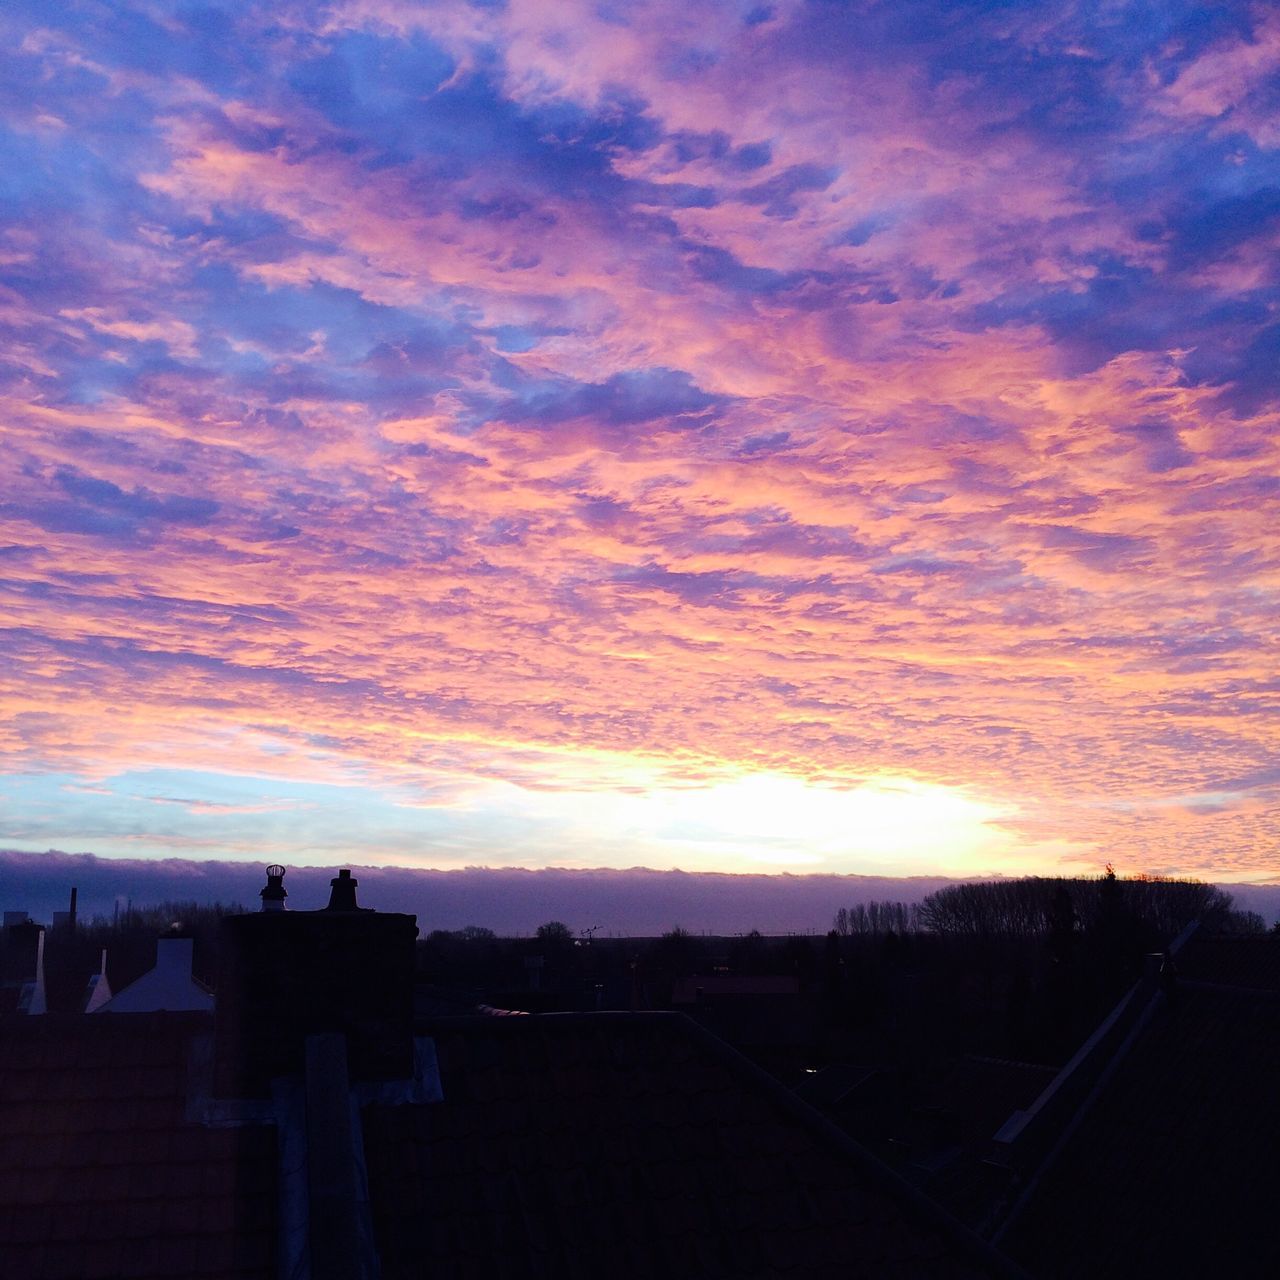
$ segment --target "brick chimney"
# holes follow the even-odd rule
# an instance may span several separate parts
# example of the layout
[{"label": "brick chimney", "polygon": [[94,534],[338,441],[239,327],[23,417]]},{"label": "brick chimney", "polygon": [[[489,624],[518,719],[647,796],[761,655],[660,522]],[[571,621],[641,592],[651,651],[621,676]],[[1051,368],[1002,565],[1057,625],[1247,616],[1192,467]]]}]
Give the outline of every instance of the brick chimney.
[{"label": "brick chimney", "polygon": [[361,908],[356,901],[357,881],[344,869],[331,882],[330,905],[319,912],[273,911],[224,917],[220,926],[220,963],[215,1031],[215,1094],[222,1097],[266,1097],[274,1078],[303,1072],[307,1037],[338,1032],[345,1037],[351,1082],[406,1079],[413,1070],[412,1005],[416,917]]}]

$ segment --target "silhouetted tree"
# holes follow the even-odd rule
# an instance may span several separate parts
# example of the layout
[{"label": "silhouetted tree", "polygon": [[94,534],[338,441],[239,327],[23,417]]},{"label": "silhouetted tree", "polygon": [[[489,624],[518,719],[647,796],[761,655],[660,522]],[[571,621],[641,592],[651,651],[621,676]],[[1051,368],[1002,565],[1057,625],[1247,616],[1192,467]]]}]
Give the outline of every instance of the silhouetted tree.
[{"label": "silhouetted tree", "polygon": [[1123,886],[1109,862],[1098,884],[1096,914],[1091,932],[1098,974],[1104,989],[1112,991],[1133,976],[1142,947],[1136,936],[1135,922],[1127,907]]},{"label": "silhouetted tree", "polygon": [[696,972],[705,959],[705,944],[678,924],[670,931],[663,933],[650,950],[650,960],[659,972],[672,977]]},{"label": "silhouetted tree", "polygon": [[843,936],[851,934],[878,936],[889,933],[902,934],[912,930],[916,922],[914,906],[900,901],[873,900],[836,912],[835,930]]},{"label": "silhouetted tree", "polygon": [[786,959],[786,969],[797,976],[803,985],[807,985],[814,971],[815,965],[814,949],[807,937],[788,937],[783,948]]},{"label": "silhouetted tree", "polygon": [[730,944],[728,958],[730,968],[736,973],[754,975],[768,972],[770,962],[767,945],[764,938],[758,930],[753,929],[744,936],[737,938]]},{"label": "silhouetted tree", "polygon": [[573,936],[569,926],[559,921],[550,921],[537,927],[535,936],[539,941],[552,947],[563,948],[572,944]]},{"label": "silhouetted tree", "polygon": [[1245,936],[1261,936],[1267,932],[1265,920],[1259,913],[1249,910],[1231,910],[1222,917],[1219,927],[1221,932]]},{"label": "silhouetted tree", "polygon": [[1006,995],[1005,1028],[1008,1050],[1014,1058],[1023,1058],[1028,1055],[1030,1046],[1028,1016],[1031,999],[1031,988],[1025,973],[1020,969],[1015,973]]},{"label": "silhouetted tree", "polygon": [[156,938],[175,927],[193,938],[193,969],[197,977],[211,985],[216,981],[219,926],[223,916],[245,913],[242,904],[200,903],[193,901],[168,900],[152,906],[129,908],[109,916],[98,914],[74,931],[53,930],[46,938],[46,968],[61,967],[91,973],[97,969],[101,948],[108,951],[108,975],[113,989],[118,991],[150,969],[154,962]]},{"label": "silhouetted tree", "polygon": [[1069,967],[1073,962],[1077,943],[1079,939],[1079,921],[1070,892],[1065,883],[1059,883],[1053,892],[1046,915],[1046,929],[1051,960],[1056,966]]},{"label": "silhouetted tree", "polygon": [[1046,984],[1050,1044],[1055,1052],[1061,1053],[1073,1042],[1077,1007],[1077,978],[1075,962],[1078,938],[1078,918],[1070,892],[1065,883],[1058,883],[1052,893],[1046,913],[1045,928],[1049,962]]},{"label": "silhouetted tree", "polygon": [[1034,938],[1042,936],[1056,918],[1055,896],[1060,889],[1067,889],[1087,935],[1099,940],[1114,940],[1123,935],[1151,947],[1165,945],[1193,920],[1202,920],[1211,928],[1218,927],[1230,908],[1230,897],[1211,884],[1143,875],[1121,881],[1109,864],[1105,874],[1097,880],[1040,878],[949,885],[923,899],[917,919],[930,932],[957,937]]}]

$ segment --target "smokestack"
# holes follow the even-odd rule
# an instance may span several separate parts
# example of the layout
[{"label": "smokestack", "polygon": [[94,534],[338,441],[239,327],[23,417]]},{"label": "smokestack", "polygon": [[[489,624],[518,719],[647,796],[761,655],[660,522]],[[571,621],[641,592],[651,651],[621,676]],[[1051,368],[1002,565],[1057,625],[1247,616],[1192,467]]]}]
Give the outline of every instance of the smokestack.
[{"label": "smokestack", "polygon": [[77,889],[73,886],[70,891],[69,906],[68,910],[64,912],[54,911],[53,916],[53,926],[55,930],[67,929],[74,931],[76,927],[77,912],[76,908],[77,900]]}]

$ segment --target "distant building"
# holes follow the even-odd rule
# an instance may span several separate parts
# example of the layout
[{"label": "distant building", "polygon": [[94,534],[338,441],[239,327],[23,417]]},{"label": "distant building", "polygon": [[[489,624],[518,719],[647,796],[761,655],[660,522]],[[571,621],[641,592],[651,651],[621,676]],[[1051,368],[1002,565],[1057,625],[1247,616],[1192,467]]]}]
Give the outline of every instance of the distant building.
[{"label": "distant building", "polygon": [[26,911],[5,911],[4,916],[2,961],[0,965],[0,1013],[43,1014],[47,1008],[44,962],[45,928],[30,919]]}]

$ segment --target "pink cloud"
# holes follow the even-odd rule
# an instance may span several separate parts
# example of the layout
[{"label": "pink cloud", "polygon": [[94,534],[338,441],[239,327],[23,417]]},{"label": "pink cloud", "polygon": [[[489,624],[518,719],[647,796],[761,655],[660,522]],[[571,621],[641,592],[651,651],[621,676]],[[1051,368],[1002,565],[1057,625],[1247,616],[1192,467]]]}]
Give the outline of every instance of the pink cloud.
[{"label": "pink cloud", "polygon": [[[0,671],[8,767],[102,775],[173,762],[301,778],[410,780],[427,791],[506,782],[530,793],[770,770],[853,780],[881,774],[989,787],[1012,799],[1028,849],[1059,841],[1242,868],[1275,817],[1268,790],[1218,814],[1163,798],[1214,793],[1216,781],[1271,758],[1268,594],[1275,588],[1276,409],[1269,382],[1277,230],[1254,170],[1212,150],[1223,192],[1201,193],[1204,153],[1234,129],[1274,159],[1263,103],[1275,22],[1183,52],[1055,12],[995,15],[962,32],[944,5],[913,43],[888,23],[834,38],[803,6],[662,6],[613,19],[597,5],[413,6],[370,2],[241,18],[237,35],[260,55],[203,82],[185,60],[181,18],[158,26],[144,71],[97,31],[37,32],[16,44],[59,127],[40,155],[42,187],[0,246],[0,320],[9,327],[0,510],[9,660]],[[100,78],[119,136],[85,115],[68,75]],[[1144,61],[1107,41],[1134,41],[1156,78],[1139,93],[1121,69]],[[12,117],[15,137],[33,137],[34,106]],[[1012,48],[1036,74],[1012,75],[1000,51]]]}]

